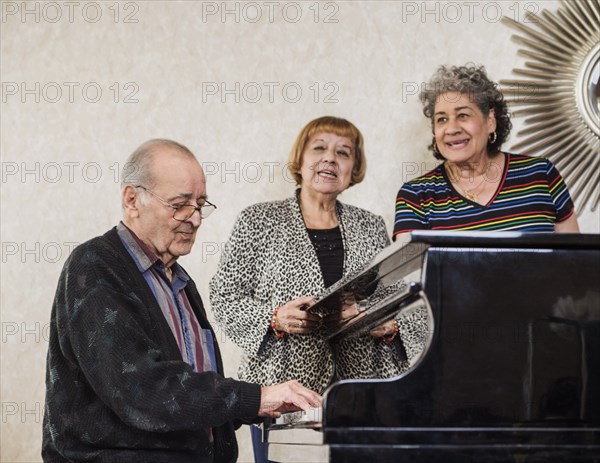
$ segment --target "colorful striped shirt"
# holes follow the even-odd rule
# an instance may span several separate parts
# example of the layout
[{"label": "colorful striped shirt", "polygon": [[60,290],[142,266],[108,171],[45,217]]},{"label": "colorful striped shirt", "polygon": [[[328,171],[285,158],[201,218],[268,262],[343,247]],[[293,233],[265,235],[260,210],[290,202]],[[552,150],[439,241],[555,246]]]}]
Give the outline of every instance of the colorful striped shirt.
[{"label": "colorful striped shirt", "polygon": [[118,235],[140,270],[152,291],[174,336],[184,361],[190,365],[197,372],[216,371],[216,361],[213,336],[210,330],[202,328],[195,315],[185,292],[185,288],[190,278],[180,265],[176,263],[171,266],[173,278],[169,281],[165,273],[165,268],[161,260],[127,227],[122,222],[117,225]]},{"label": "colorful striped shirt", "polygon": [[488,204],[483,205],[473,202],[459,194],[450,181],[443,164],[424,175],[404,184],[398,193],[396,201],[394,235],[413,230],[479,230],[496,231],[505,230],[539,232],[554,232],[554,223],[564,221],[574,213],[574,207],[564,180],[551,162],[546,159],[506,153],[506,160],[503,175],[496,192]]}]

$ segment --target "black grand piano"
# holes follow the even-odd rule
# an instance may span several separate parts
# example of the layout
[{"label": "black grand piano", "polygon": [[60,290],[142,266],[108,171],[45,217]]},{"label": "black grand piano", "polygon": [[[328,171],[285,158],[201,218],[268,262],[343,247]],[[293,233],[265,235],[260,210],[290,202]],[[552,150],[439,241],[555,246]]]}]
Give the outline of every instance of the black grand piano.
[{"label": "black grand piano", "polygon": [[410,370],[399,377],[390,379],[346,380],[335,383],[326,391],[322,417],[323,442],[329,446],[329,462],[494,463],[600,462],[600,235],[525,234],[521,233],[413,232],[409,244],[389,248],[361,273],[336,285],[320,302],[324,304],[349,291],[371,296],[404,277],[412,283],[397,293],[388,291],[367,309],[367,314],[346,325],[331,336],[350,336],[364,331],[416,304],[426,304],[431,314],[431,333],[424,353]]}]

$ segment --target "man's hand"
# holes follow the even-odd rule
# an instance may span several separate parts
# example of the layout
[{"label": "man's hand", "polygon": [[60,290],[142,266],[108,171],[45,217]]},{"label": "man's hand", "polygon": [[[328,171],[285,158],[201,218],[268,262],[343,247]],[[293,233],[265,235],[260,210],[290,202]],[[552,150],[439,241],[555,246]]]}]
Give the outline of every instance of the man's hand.
[{"label": "man's hand", "polygon": [[277,418],[283,413],[309,409],[322,406],[322,397],[315,392],[302,386],[298,381],[294,380],[272,386],[261,387],[261,401],[258,416]]}]

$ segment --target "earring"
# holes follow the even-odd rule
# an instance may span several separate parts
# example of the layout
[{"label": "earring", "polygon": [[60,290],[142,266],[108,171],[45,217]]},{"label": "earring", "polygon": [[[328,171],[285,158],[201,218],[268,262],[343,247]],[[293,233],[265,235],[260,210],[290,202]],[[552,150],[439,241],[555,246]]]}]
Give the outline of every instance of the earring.
[{"label": "earring", "polygon": [[432,142],[432,147],[434,154],[440,155],[441,157],[441,154],[439,150],[436,142],[435,137],[433,137]]},{"label": "earring", "polygon": [[494,144],[496,142],[497,136],[496,131],[490,133],[488,139],[490,144]]}]

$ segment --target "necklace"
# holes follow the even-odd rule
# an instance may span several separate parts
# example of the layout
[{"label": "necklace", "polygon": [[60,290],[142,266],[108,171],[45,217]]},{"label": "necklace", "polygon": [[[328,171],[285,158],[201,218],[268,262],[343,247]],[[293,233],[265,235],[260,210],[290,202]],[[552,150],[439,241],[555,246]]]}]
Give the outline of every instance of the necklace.
[{"label": "necklace", "polygon": [[456,176],[452,171],[450,167],[448,169],[449,177],[455,186],[459,189],[463,196],[471,201],[476,202],[477,198],[477,194],[476,192],[484,182],[488,176],[486,174],[491,164],[491,159],[482,174],[482,179],[478,184],[473,187],[467,189],[463,187],[461,183],[460,184],[461,179],[460,175]]},{"label": "necklace", "polygon": [[476,202],[477,198],[477,194],[475,192],[483,183],[485,179],[485,177],[484,177],[479,184],[474,187],[469,189],[464,189],[461,184],[457,184],[465,197],[470,200]]}]

